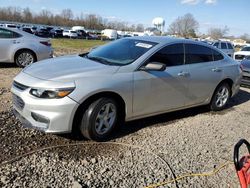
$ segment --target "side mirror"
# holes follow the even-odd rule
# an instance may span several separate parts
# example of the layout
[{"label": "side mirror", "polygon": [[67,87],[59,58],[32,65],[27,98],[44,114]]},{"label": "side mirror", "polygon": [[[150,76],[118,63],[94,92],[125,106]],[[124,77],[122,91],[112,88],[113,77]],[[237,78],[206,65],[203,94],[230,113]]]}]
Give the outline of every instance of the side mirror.
[{"label": "side mirror", "polygon": [[147,64],[147,65],[143,67],[142,66],[140,70],[147,71],[164,71],[166,69],[166,65],[162,63],[158,62],[151,62]]}]

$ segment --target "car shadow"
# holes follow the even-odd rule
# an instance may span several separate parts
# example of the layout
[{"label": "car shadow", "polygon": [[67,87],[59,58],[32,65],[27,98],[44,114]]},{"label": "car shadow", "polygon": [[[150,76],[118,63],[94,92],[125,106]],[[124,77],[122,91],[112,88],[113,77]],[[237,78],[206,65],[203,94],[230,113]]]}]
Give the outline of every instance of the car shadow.
[{"label": "car shadow", "polygon": [[2,63],[1,61],[0,66],[0,68],[17,68],[18,66],[14,63]]},{"label": "car shadow", "polygon": [[[117,130],[115,130],[113,134],[107,141],[123,137],[134,133],[142,129],[147,127],[162,126],[166,126],[170,125],[176,121],[177,121],[184,118],[195,116],[199,114],[209,113],[222,115],[234,110],[234,107],[249,101],[250,99],[250,93],[242,89],[240,89],[239,93],[231,99],[225,110],[220,111],[216,112],[211,112],[208,106],[203,106],[195,107],[183,110],[176,111],[150,117],[132,121],[128,122],[121,126],[118,126]],[[62,135],[59,136],[72,140],[82,141],[87,140],[82,137],[82,136],[74,134],[66,134]]]}]

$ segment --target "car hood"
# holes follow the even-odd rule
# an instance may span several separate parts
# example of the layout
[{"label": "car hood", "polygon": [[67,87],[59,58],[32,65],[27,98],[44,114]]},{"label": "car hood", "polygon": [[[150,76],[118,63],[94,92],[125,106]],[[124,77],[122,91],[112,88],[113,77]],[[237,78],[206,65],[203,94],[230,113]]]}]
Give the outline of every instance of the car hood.
[{"label": "car hood", "polygon": [[250,51],[237,51],[239,52],[235,52],[235,55],[250,55]]},{"label": "car hood", "polygon": [[56,58],[44,60],[33,64],[24,69],[23,72],[37,78],[45,80],[60,81],[66,82],[71,81],[73,81],[79,78],[92,76],[109,75],[115,73],[119,68],[119,66],[112,66],[106,65],[81,57],[78,55],[70,55],[68,56],[64,56]]}]

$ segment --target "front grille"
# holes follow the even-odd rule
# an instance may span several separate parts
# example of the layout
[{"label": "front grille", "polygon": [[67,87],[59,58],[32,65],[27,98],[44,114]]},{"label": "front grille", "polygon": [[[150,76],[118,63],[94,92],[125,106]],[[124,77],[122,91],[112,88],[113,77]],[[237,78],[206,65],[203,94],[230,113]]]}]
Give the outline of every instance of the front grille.
[{"label": "front grille", "polygon": [[243,55],[235,55],[235,59],[239,60],[243,60],[245,56]]},{"label": "front grille", "polygon": [[13,97],[13,104],[17,109],[22,110],[24,108],[25,104],[23,100],[18,96],[14,94],[13,93],[12,99]]},{"label": "front grille", "polygon": [[244,76],[241,78],[244,80],[246,80],[250,81],[250,77]]},{"label": "front grille", "polygon": [[23,91],[29,88],[29,87],[19,83],[15,81],[14,80],[13,85],[14,87],[22,91]]}]

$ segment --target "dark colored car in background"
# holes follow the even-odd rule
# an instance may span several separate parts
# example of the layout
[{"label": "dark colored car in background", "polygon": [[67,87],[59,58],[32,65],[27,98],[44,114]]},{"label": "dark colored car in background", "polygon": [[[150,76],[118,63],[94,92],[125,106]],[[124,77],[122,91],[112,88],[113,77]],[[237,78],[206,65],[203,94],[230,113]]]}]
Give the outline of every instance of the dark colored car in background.
[{"label": "dark colored car in background", "polygon": [[250,86],[250,56],[246,56],[241,62],[242,67],[243,71],[242,84],[243,85],[245,85]]},{"label": "dark colored car in background", "polygon": [[35,35],[41,37],[46,38],[50,37],[50,34],[48,30],[44,28],[39,28],[41,29],[37,29],[35,33]]},{"label": "dark colored car in background", "polygon": [[49,31],[50,35],[50,37],[55,38],[62,38],[63,36],[63,30],[61,29],[53,29]]},{"label": "dark colored car in background", "polygon": [[32,29],[27,27],[23,27],[22,30],[28,33],[33,34]]}]

